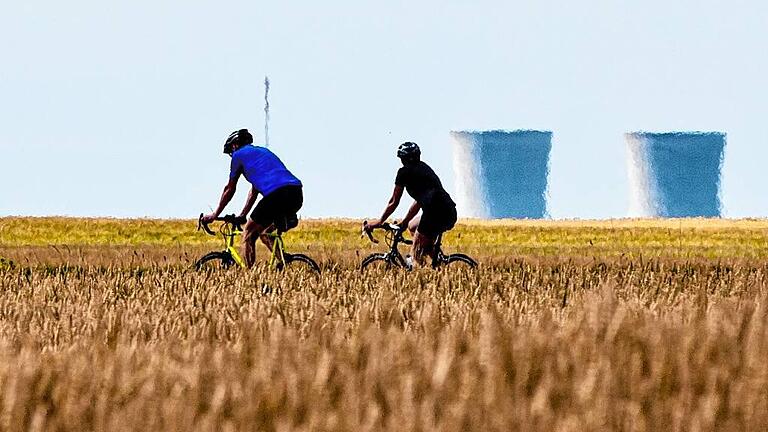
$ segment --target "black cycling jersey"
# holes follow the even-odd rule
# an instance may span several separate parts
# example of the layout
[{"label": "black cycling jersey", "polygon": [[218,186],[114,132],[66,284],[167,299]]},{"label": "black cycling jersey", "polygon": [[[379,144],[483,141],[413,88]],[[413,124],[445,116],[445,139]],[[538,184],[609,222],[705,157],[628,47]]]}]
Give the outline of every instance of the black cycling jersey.
[{"label": "black cycling jersey", "polygon": [[432,169],[423,160],[416,163],[405,165],[399,169],[396,177],[395,184],[404,187],[409,195],[424,209],[438,209],[451,207],[455,207],[455,204],[449,195],[444,189],[438,177]]}]

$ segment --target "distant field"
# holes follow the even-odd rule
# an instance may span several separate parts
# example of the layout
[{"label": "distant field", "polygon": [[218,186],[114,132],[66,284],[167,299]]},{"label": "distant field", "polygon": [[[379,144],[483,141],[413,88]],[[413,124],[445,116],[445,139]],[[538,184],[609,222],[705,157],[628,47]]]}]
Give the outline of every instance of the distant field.
[{"label": "distant field", "polygon": [[[195,231],[196,221],[41,218],[0,218],[0,431],[163,430],[483,430],[764,430],[768,415],[768,220],[463,221],[445,240],[445,249],[470,253],[482,263],[477,270],[358,271],[361,257],[384,247],[359,238],[359,220],[308,220],[285,236],[289,250],[301,250],[317,258],[324,268],[322,276],[290,271],[281,274],[260,266],[251,271],[194,272],[189,266],[202,253],[220,248],[220,240]],[[262,248],[257,259],[267,259]]]},{"label": "distant field", "polygon": [[[494,263],[504,256],[577,257],[659,256],[689,258],[768,258],[768,220],[685,219],[627,220],[602,221],[462,221],[445,239],[446,246],[485,256]],[[190,220],[35,218],[0,218],[0,251],[17,256],[11,249],[22,247],[38,247],[37,251],[55,246],[90,248],[102,246],[133,247],[144,249],[160,246],[175,257],[180,251],[198,251],[217,246],[220,240],[196,230],[196,221]],[[304,220],[299,227],[285,236],[289,244],[298,249],[318,248],[327,253],[339,254],[342,261],[352,252],[368,250],[374,246],[359,237],[360,220]]]}]

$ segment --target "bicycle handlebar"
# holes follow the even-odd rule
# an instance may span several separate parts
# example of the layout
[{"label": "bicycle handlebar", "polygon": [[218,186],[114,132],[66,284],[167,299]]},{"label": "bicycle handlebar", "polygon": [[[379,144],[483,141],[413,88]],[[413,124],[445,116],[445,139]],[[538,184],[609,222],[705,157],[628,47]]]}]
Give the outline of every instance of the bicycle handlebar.
[{"label": "bicycle handlebar", "polygon": [[385,231],[394,233],[396,237],[399,236],[399,241],[407,245],[413,244],[412,240],[409,240],[402,237],[402,234],[405,232],[406,228],[400,226],[396,223],[386,223],[380,226],[370,228],[370,231],[366,229],[368,226],[368,222],[364,220],[363,225],[363,232],[373,243],[377,244],[380,242],[374,238],[372,234],[372,230],[380,229]]},{"label": "bicycle handlebar", "polygon": [[[239,217],[233,214],[230,214],[223,217],[218,217],[213,220],[218,221],[224,222],[228,224],[232,224],[236,230],[242,231],[242,227],[241,225],[246,223],[247,221],[246,217]],[[208,223],[204,223],[202,220],[204,215],[205,214],[201,213],[198,220],[198,230],[202,229],[210,235],[216,235],[216,233],[209,228]]]}]

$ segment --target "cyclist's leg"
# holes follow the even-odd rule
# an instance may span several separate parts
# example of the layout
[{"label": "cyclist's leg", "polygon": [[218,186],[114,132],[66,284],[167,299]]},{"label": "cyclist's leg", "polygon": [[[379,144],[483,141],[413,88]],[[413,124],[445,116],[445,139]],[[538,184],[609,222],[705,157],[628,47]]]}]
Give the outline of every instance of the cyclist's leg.
[{"label": "cyclist's leg", "polygon": [[433,259],[436,252],[435,243],[439,236],[445,232],[453,228],[457,220],[457,216],[455,206],[445,206],[445,208],[423,210],[420,224],[414,236],[414,243],[412,249],[412,255],[415,261],[422,265],[424,256],[429,256]]},{"label": "cyclist's leg", "polygon": [[419,214],[413,218],[408,225],[408,230],[411,236],[411,237],[415,237],[416,232],[418,228],[421,218],[421,214]]},{"label": "cyclist's leg", "polygon": [[432,245],[441,231],[442,224],[440,220],[440,213],[430,209],[422,209],[422,213],[413,235],[413,244],[411,248],[411,255],[415,263],[422,264],[425,256],[430,254],[432,249]]},{"label": "cyclist's leg", "polygon": [[275,192],[261,199],[256,205],[250,216],[249,220],[245,227],[244,239],[245,243],[245,258],[249,268],[255,261],[255,243],[258,238],[264,244],[271,254],[273,238],[265,234],[274,230],[275,211],[279,197]]},{"label": "cyclist's leg", "polygon": [[437,244],[438,239],[441,239],[444,233],[453,229],[458,219],[457,216],[456,206],[449,206],[444,210],[442,221],[443,223],[440,228],[438,235],[437,234],[435,240],[432,244],[432,248],[431,255],[434,264],[436,257],[440,252],[440,248]]},{"label": "cyclist's leg", "polygon": [[286,225],[287,219],[296,219],[296,213],[301,207],[303,203],[302,187],[288,186],[277,189],[264,198],[258,203],[250,218],[259,225],[258,235],[262,243],[266,246],[270,253],[272,253],[274,242],[274,236],[269,234],[274,232],[278,227],[283,231],[291,228],[296,225]]},{"label": "cyclist's leg", "polygon": [[282,197],[277,214],[278,218],[277,222],[281,231],[285,232],[297,226],[298,226],[298,218],[297,214],[303,205],[303,191],[301,186],[292,186],[290,187],[283,188]]},{"label": "cyclist's leg", "polygon": [[260,237],[261,233],[265,230],[264,226],[256,222],[252,219],[249,219],[244,227],[243,240],[244,258],[246,265],[248,268],[252,267],[255,262],[255,245],[256,239]]},{"label": "cyclist's leg", "polygon": [[431,251],[431,246],[434,242],[435,238],[421,232],[422,231],[417,230],[413,237],[413,243],[411,249],[411,255],[413,259],[413,262],[419,264],[417,265],[422,265],[423,263],[424,256],[428,255]]},{"label": "cyclist's leg", "polygon": [[270,235],[269,234],[274,232],[276,228],[274,223],[268,226],[263,228],[260,232],[260,239],[262,242],[271,253],[273,247],[274,241],[274,236]]}]

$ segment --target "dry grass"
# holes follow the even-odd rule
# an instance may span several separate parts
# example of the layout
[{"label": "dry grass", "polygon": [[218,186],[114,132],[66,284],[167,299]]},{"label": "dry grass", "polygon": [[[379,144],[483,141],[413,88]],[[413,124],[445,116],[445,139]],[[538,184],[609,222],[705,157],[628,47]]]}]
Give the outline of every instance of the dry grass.
[{"label": "dry grass", "polygon": [[[24,219],[1,219],[0,255],[13,260],[16,266],[0,265],[0,430],[678,430],[763,430],[768,414],[768,275],[766,223],[750,221],[674,229],[659,222],[591,223],[465,223],[447,241],[447,247],[472,253],[484,264],[477,271],[358,272],[359,256],[376,249],[358,240],[353,221],[310,222],[288,237],[289,246],[317,256],[326,268],[320,279],[300,272],[275,273],[263,268],[201,275],[188,270],[189,261],[218,243],[183,237],[191,222],[114,221],[97,236],[79,231],[81,220],[44,219],[31,235],[15,232]],[[157,224],[158,242],[140,240],[146,224]],[[40,238],[58,239],[56,248],[40,243]]]}]

